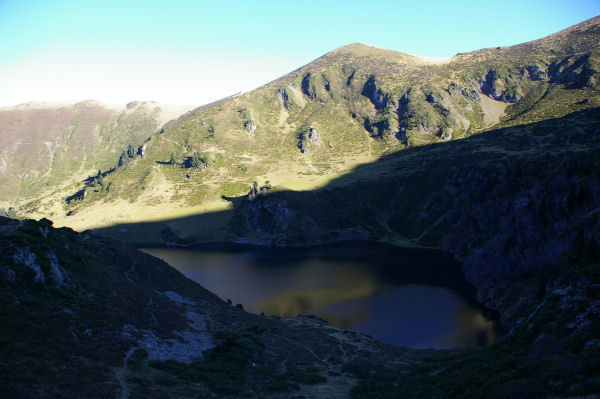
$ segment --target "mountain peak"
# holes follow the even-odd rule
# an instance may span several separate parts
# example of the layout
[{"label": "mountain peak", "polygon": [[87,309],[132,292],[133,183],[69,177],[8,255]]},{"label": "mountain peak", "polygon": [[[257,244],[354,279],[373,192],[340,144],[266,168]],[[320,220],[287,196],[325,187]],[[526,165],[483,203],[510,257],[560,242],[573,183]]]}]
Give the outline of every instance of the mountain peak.
[{"label": "mountain peak", "polygon": [[[413,63],[434,64],[445,64],[454,60],[457,56],[469,54],[475,54],[489,50],[500,49],[500,47],[463,52],[451,57],[430,57],[413,54],[358,42],[354,42],[340,47],[326,54],[326,55],[338,55],[345,54],[357,56],[376,56],[405,61],[412,61]],[[517,48],[518,46],[538,44],[549,44],[553,42],[558,45],[562,44],[566,37],[573,35],[582,35],[590,36],[590,40],[586,40],[583,37],[579,38],[580,45],[587,42],[589,45],[594,46],[598,43],[594,39],[596,38],[600,29],[600,15],[542,38],[528,42],[502,48]],[[573,45],[573,43],[568,44]]]},{"label": "mountain peak", "polygon": [[[412,54],[396,50],[389,49],[379,46],[356,42],[342,46],[332,52],[359,52],[357,53],[366,52],[375,52],[392,53],[406,55],[423,59],[438,59],[438,57],[429,57]],[[445,59],[449,57],[439,57],[439,59]]]},{"label": "mountain peak", "polygon": [[395,50],[388,49],[378,46],[361,43],[352,43],[338,48],[326,54],[324,57],[348,56],[357,57],[372,57],[384,59],[387,61],[407,63],[414,64],[444,64],[450,62],[454,57],[443,57],[439,58],[435,57],[430,57],[417,55]]}]

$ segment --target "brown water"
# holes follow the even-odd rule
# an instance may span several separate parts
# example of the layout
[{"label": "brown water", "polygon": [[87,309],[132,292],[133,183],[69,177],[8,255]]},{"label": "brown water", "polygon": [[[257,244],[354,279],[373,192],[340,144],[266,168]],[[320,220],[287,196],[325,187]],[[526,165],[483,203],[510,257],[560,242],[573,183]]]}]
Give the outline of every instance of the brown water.
[{"label": "brown water", "polygon": [[234,304],[241,303],[247,311],[269,315],[292,316],[303,314],[314,314],[334,325],[371,335],[384,342],[415,348],[452,348],[490,345],[498,336],[496,326],[472,299],[472,289],[462,278],[459,264],[443,252],[406,249],[369,243],[346,243],[344,244],[302,248],[258,248],[254,247],[208,248],[144,248],[143,250],[164,260],[187,276],[224,299],[231,299]]}]

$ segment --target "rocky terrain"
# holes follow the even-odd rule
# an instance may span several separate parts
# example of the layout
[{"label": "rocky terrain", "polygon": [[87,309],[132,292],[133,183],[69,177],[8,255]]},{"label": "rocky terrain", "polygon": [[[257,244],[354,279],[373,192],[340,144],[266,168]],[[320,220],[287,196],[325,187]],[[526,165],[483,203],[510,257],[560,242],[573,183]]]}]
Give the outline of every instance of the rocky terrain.
[{"label": "rocky terrain", "polygon": [[161,261],[113,240],[88,233],[77,233],[67,228],[54,229],[48,219],[21,221],[0,217],[0,299],[1,305],[0,344],[0,392],[4,398],[82,398],[249,397],[287,398],[293,396],[310,398],[347,397],[361,379],[354,369],[369,369],[371,365],[405,373],[411,365],[421,362],[430,352],[399,348],[378,342],[371,337],[343,330],[311,317],[285,318],[260,316],[247,313],[241,307],[228,304]]},{"label": "rocky terrain", "polygon": [[407,397],[437,398],[486,397],[497,398],[546,397],[577,397],[598,393],[600,358],[599,327],[600,299],[600,249],[594,240],[584,241],[566,253],[557,266],[562,271],[549,280],[538,304],[523,315],[504,339],[492,347],[465,351],[411,350],[380,343],[371,337],[330,326],[315,317],[280,318],[248,314],[240,306],[226,303],[163,262],[116,241],[87,232],[77,233],[68,228],[54,229],[50,220],[17,220],[0,217],[0,355],[0,394],[13,398],[163,398],[214,397],[287,398],[401,398]]}]

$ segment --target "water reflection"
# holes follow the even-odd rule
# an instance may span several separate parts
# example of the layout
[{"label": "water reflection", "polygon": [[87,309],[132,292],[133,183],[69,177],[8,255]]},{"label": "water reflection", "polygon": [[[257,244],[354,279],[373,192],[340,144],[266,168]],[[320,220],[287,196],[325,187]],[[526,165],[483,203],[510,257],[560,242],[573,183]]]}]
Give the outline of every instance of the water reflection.
[{"label": "water reflection", "polygon": [[224,299],[230,298],[234,303],[242,303],[248,311],[270,315],[291,316],[302,314],[314,314],[335,325],[356,331],[367,333],[385,342],[416,348],[450,348],[489,345],[497,338],[494,323],[485,318],[481,311],[457,292],[467,292],[468,287],[462,279],[459,265],[446,255],[438,252],[409,250],[361,243],[360,244],[307,248],[257,249],[222,251],[182,248],[163,248],[143,249],[148,253],[163,259],[189,277]]},{"label": "water reflection", "polygon": [[416,348],[452,348],[490,345],[497,337],[494,331],[494,324],[483,316],[480,311],[450,290],[441,287],[416,284],[398,286],[367,298],[360,298],[340,302],[330,306],[313,309],[309,311],[327,320],[335,320],[338,325],[375,336],[384,342],[395,343],[401,342],[405,346]]}]

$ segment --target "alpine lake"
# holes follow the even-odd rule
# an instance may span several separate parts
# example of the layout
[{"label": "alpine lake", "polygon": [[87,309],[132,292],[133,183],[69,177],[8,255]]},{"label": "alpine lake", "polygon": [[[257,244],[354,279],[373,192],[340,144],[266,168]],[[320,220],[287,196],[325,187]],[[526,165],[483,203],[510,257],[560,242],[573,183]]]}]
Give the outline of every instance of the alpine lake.
[{"label": "alpine lake", "polygon": [[291,317],[301,315],[314,315],[333,325],[372,336],[386,343],[418,349],[430,348],[443,349],[489,346],[500,336],[500,330],[492,314],[476,302],[473,288],[463,277],[459,263],[448,254],[440,251],[406,248],[367,242],[345,242],[328,245],[307,247],[266,247],[225,245],[178,248],[171,247],[139,248],[165,261],[185,275],[225,300],[231,300],[233,305],[240,304],[249,312],[271,316]]}]

